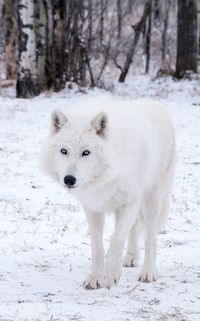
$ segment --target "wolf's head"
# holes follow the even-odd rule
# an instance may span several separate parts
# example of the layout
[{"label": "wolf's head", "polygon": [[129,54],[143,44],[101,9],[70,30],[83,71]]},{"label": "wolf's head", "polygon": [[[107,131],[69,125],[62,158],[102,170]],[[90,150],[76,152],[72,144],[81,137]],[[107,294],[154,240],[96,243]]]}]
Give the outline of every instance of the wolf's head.
[{"label": "wolf's head", "polygon": [[65,187],[76,189],[78,190],[88,188],[91,184],[95,184],[105,180],[108,176],[110,155],[110,150],[107,137],[108,131],[108,116],[104,113],[99,113],[92,117],[87,115],[69,115],[69,117],[59,111],[54,111],[52,115],[51,134],[47,143],[43,148],[43,167],[47,174],[48,174],[54,178]]}]

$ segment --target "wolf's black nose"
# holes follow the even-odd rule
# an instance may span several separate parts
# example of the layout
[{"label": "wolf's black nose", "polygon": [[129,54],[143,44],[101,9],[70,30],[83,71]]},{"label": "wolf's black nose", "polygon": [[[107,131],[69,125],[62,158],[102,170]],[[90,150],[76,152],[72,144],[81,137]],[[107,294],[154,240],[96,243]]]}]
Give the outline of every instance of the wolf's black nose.
[{"label": "wolf's black nose", "polygon": [[75,185],[76,182],[76,178],[74,176],[68,175],[64,177],[64,182],[66,186],[71,187],[74,185]]}]

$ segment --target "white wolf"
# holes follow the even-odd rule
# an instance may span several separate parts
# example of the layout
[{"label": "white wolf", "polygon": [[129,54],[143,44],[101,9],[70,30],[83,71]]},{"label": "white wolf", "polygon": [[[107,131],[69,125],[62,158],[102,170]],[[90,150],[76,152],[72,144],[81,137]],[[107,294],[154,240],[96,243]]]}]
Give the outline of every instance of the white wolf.
[{"label": "white wolf", "polygon": [[[157,280],[156,261],[156,235],[168,214],[170,189],[173,176],[175,152],[175,142],[173,126],[168,112],[157,104],[146,101],[136,101],[131,103],[124,101],[108,102],[104,101],[100,107],[95,106],[95,99],[90,102],[69,108],[67,112],[54,111],[52,115],[52,123],[51,134],[44,147],[43,156],[43,166],[46,172],[64,186],[71,189],[81,202],[85,210],[89,225],[92,248],[92,262],[91,273],[84,283],[84,288],[91,289],[107,286],[109,288],[119,281],[122,271],[122,265],[129,267],[136,266],[139,258],[139,251],[138,242],[143,227],[145,231],[145,257],[139,280],[149,282]],[[104,215],[108,212],[115,212],[115,230],[112,236],[106,258],[104,258],[103,235]],[[122,258],[124,245],[128,238],[127,252],[124,258],[124,263]]]}]

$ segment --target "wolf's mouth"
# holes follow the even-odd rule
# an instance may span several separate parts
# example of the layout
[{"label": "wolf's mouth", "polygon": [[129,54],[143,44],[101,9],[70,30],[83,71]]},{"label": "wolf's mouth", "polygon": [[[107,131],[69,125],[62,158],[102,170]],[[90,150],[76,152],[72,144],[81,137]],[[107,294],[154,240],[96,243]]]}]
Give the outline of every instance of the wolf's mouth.
[{"label": "wolf's mouth", "polygon": [[69,189],[73,189],[77,187],[75,186],[66,186],[65,184],[65,186],[69,191]]}]

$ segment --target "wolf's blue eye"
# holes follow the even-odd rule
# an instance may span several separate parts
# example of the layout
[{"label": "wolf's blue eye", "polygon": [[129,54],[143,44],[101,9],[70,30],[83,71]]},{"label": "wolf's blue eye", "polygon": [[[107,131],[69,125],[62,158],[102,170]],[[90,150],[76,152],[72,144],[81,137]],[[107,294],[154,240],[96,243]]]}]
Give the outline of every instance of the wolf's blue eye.
[{"label": "wolf's blue eye", "polygon": [[84,150],[82,153],[82,157],[87,156],[91,153],[90,152],[89,150]]},{"label": "wolf's blue eye", "polygon": [[67,150],[64,148],[63,147],[60,151],[62,154],[67,155]]}]

